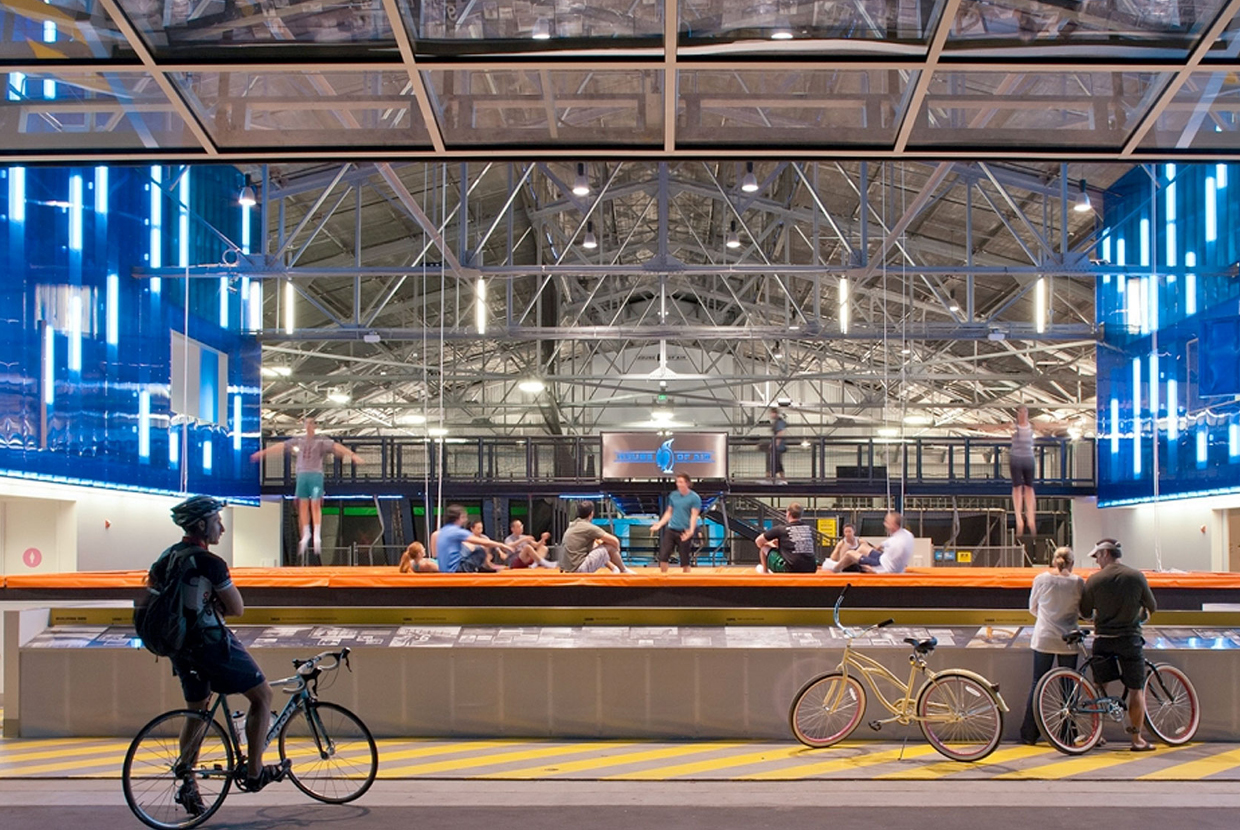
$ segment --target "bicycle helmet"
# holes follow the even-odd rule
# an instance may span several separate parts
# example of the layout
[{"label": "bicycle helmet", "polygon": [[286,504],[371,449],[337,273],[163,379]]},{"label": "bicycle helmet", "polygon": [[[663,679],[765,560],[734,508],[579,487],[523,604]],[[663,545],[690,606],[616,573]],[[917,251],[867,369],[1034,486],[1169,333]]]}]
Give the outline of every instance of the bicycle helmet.
[{"label": "bicycle helmet", "polygon": [[172,519],[175,524],[184,529],[192,529],[199,521],[204,520],[217,513],[226,506],[226,502],[204,495],[197,495],[189,498],[172,508],[171,513]]}]

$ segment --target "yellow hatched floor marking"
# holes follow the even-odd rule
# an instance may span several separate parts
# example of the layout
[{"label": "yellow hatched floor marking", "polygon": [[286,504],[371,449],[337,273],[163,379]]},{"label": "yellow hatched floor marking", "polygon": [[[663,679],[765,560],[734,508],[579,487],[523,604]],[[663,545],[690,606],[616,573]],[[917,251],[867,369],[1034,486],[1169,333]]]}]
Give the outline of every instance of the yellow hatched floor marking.
[{"label": "yellow hatched floor marking", "polygon": [[569,773],[608,768],[648,761],[721,750],[743,748],[747,743],[703,743],[682,745],[587,759],[525,768],[502,772],[479,775],[478,778],[510,779],[540,779]]},{"label": "yellow hatched floor marking", "polygon": [[1197,780],[1232,769],[1240,765],[1240,749],[1231,749],[1217,754],[1172,766],[1139,776],[1137,780]]},{"label": "yellow hatched floor marking", "polygon": [[[884,750],[858,755],[838,756],[816,762],[744,775],[737,776],[735,780],[794,780],[873,766],[905,759],[911,760],[935,753],[934,748],[924,745]],[[807,750],[814,753],[829,752],[833,749],[866,749],[869,745],[855,742],[848,744],[840,744],[828,750]]]},{"label": "yellow hatched floor marking", "polygon": [[21,752],[8,752],[0,746],[0,765],[63,757],[78,756],[92,754],[103,754],[116,751],[125,752],[129,745],[129,741],[114,741],[106,744],[90,744],[79,742],[78,745],[60,749],[44,749]]},{"label": "yellow hatched floor marking", "polygon": [[609,748],[634,746],[634,743],[613,742],[585,743],[551,746],[541,746],[537,748],[444,761],[403,766],[395,768],[385,767],[381,764],[379,773],[380,777],[389,778],[448,772],[529,760],[559,756],[569,756],[598,751]]},{"label": "yellow hatched floor marking", "polygon": [[1056,780],[1115,767],[1142,760],[1152,760],[1180,750],[1188,748],[1191,744],[1176,748],[1160,746],[1155,752],[1135,753],[1130,751],[1120,742],[1120,746],[1113,749],[1093,750],[1088,754],[1057,762],[1011,771],[994,776],[994,780]]},{"label": "yellow hatched floor marking", "polygon": [[1011,761],[1059,753],[1052,749],[1021,745],[997,750],[982,760],[974,762],[962,762],[947,760],[910,769],[891,772],[876,777],[880,779],[936,779],[944,776],[971,770],[982,770]]},{"label": "yellow hatched floor marking", "polygon": [[626,773],[604,776],[605,780],[663,780],[675,777],[713,771],[733,767],[799,757],[806,753],[814,751],[800,745],[792,747],[780,748],[769,748],[761,751],[732,756]]}]

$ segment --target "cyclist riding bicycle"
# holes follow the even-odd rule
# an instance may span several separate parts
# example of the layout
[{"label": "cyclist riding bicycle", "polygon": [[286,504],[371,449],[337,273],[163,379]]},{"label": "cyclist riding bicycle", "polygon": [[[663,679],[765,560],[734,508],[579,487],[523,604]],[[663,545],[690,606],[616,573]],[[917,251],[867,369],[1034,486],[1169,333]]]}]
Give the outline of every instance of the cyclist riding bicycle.
[{"label": "cyclist riding bicycle", "polygon": [[[244,610],[243,599],[232,581],[227,563],[208,549],[222,538],[224,529],[220,513],[226,503],[207,496],[193,496],[172,508],[172,521],[184,530],[184,538],[160,556],[170,556],[184,553],[190,560],[182,575],[183,612],[187,619],[185,647],[171,658],[174,674],[179,678],[188,709],[207,710],[212,692],[243,695],[250,703],[245,729],[248,746],[245,790],[255,792],[274,781],[282,780],[288,771],[288,763],[264,766],[261,757],[269,724],[272,694],[263,672],[223,620],[224,616],[240,616]],[[195,779],[186,777],[175,799],[193,816],[204,810]],[[182,754],[192,751],[188,745],[196,736],[182,733]]]},{"label": "cyclist riding bicycle", "polygon": [[1087,580],[1080,602],[1080,613],[1083,619],[1096,615],[1093,654],[1093,667],[1094,678],[1102,695],[1107,696],[1106,685],[1119,678],[1128,692],[1128,711],[1130,724],[1125,730],[1130,734],[1132,752],[1153,751],[1154,745],[1143,738],[1141,732],[1146,710],[1144,690],[1146,674],[1141,623],[1158,609],[1145,576],[1139,571],[1121,564],[1122,550],[1119,542],[1113,539],[1100,540],[1090,554],[1101,568]]}]

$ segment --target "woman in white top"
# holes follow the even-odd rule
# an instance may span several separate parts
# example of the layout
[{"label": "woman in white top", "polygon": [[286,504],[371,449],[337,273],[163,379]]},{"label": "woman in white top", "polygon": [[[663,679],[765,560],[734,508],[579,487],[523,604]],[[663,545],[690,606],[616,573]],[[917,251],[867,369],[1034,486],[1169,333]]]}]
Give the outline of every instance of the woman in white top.
[{"label": "woman in white top", "polygon": [[1052,570],[1040,574],[1033,580],[1028,609],[1036,618],[1031,644],[1034,656],[1033,678],[1023,723],[1020,729],[1020,741],[1033,746],[1040,738],[1033,712],[1033,690],[1057,659],[1059,666],[1076,667],[1078,648],[1064,643],[1063,636],[1077,628],[1080,600],[1084,586],[1084,579],[1072,573],[1075,558],[1070,547],[1060,547],[1053,553]]}]

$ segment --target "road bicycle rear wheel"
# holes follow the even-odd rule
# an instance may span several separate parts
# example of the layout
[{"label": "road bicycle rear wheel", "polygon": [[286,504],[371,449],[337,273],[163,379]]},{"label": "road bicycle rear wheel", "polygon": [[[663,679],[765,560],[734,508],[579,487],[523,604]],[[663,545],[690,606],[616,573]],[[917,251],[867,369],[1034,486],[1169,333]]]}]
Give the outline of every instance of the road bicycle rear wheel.
[{"label": "road bicycle rear wheel", "polygon": [[917,698],[916,709],[919,725],[927,742],[941,754],[953,760],[969,762],[981,760],[992,753],[1002,739],[1003,723],[1003,710],[999,700],[991,688],[970,675],[948,671],[937,675],[923,686]]},{"label": "road bicycle rear wheel", "polygon": [[[195,827],[208,819],[222,804],[230,788],[234,763],[233,747],[222,726],[204,711],[176,710],[159,716],[143,727],[128,749],[122,768],[123,791],[127,804],[139,820],[151,827],[166,830]],[[182,735],[189,736],[189,743],[197,742],[197,751],[183,754],[181,750]]]},{"label": "road bicycle rear wheel", "polygon": [[349,802],[363,795],[374,781],[378,766],[377,748],[369,730],[357,716],[343,707],[332,703],[313,701],[301,704],[279,734],[279,758],[291,760],[290,777],[294,784],[309,796],[323,802],[339,804]]},{"label": "road bicycle rear wheel", "polygon": [[1180,745],[1192,740],[1200,724],[1200,711],[1199,700],[1192,684],[1183,671],[1169,664],[1159,662],[1148,674],[1144,685],[1146,710],[1145,721],[1156,737],[1170,745]]},{"label": "road bicycle rear wheel", "polygon": [[1083,754],[1095,746],[1102,736],[1102,714],[1094,709],[1098,693],[1093,684],[1077,671],[1061,667],[1050,670],[1039,682],[1034,690],[1033,707],[1036,722],[1043,737],[1060,752],[1071,755]]},{"label": "road bicycle rear wheel", "polygon": [[812,748],[826,748],[847,738],[860,723],[866,708],[865,690],[856,678],[833,672],[813,679],[803,686],[794,699],[789,716],[791,729],[795,737],[803,744]]}]

